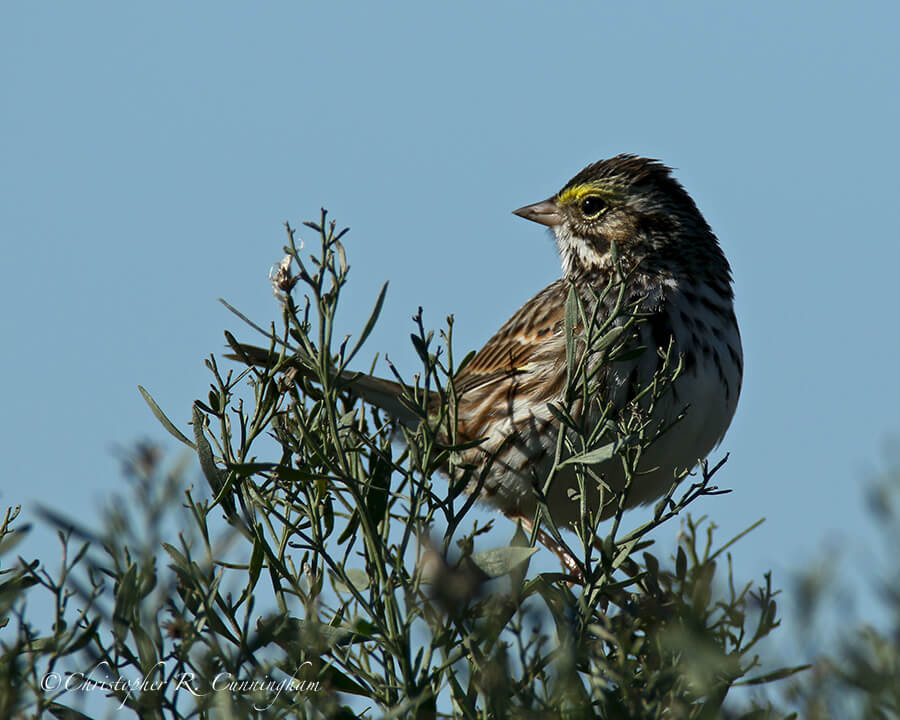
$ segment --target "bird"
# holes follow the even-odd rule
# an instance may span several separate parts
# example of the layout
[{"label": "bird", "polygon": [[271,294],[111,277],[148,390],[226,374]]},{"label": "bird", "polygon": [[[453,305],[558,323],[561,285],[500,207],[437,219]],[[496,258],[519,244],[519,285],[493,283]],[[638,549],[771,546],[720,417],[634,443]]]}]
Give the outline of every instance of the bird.
[{"label": "bird", "polygon": [[[587,506],[601,521],[621,510],[656,501],[721,442],[733,418],[741,390],[743,370],[742,342],[735,313],[732,271],[715,234],[670,167],[659,161],[625,153],[588,165],[548,199],[519,208],[513,214],[552,230],[561,262],[561,276],[517,310],[455,376],[457,440],[466,445],[461,464],[475,469],[466,491],[531,529],[544,481],[556,466],[543,498],[555,525],[572,530]],[[561,422],[557,408],[564,399],[568,371],[566,309],[571,292],[589,315],[608,320],[618,305],[630,308],[638,321],[628,326],[629,347],[638,349],[602,368],[589,407],[580,409],[583,420],[605,408],[619,414],[643,409],[650,413],[649,424],[666,430],[642,453],[637,471],[628,485],[620,457],[605,457],[591,466],[590,482],[581,485],[587,497],[580,498],[575,463],[559,466],[557,451]],[[401,398],[401,384],[369,375],[347,373],[348,386],[366,401],[383,409],[410,428],[422,421]],[[667,357],[674,357],[680,369],[668,391],[651,404],[640,392],[664,366]],[[618,277],[621,293],[607,291]],[[573,328],[576,335],[586,331],[580,324]]]}]

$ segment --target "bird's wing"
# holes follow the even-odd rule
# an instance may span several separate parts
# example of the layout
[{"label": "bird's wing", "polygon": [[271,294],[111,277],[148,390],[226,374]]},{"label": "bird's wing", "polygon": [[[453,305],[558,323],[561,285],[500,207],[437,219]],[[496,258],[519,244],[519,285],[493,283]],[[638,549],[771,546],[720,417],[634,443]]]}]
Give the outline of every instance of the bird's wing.
[{"label": "bird's wing", "polygon": [[456,390],[462,396],[478,389],[489,391],[491,386],[504,383],[511,378],[535,372],[537,367],[547,368],[547,359],[559,358],[557,345],[561,342],[564,349],[563,325],[564,321],[564,302],[567,290],[565,280],[559,280],[546,288],[520,308],[497,332],[472,359],[455,379]]},{"label": "bird's wing", "polygon": [[[510,405],[511,395],[524,394],[541,407],[557,395],[564,381],[565,363],[564,311],[569,281],[561,279],[546,288],[520,308],[481,349],[454,379],[454,387],[460,403],[459,414],[462,436],[475,440],[483,434],[482,422],[515,412],[514,404]],[[422,420],[402,400],[400,387],[397,383],[366,375],[358,375],[349,384],[366,401],[382,408],[411,428]],[[429,403],[434,410],[441,399],[434,392]]]}]

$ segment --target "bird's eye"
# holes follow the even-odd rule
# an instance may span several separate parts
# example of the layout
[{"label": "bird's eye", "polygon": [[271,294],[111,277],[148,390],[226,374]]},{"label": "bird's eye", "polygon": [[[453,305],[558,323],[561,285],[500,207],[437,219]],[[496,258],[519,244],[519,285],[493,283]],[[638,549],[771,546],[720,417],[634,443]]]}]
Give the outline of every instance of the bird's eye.
[{"label": "bird's eye", "polygon": [[584,216],[589,219],[597,218],[606,208],[607,204],[603,199],[597,196],[588,196],[582,200],[580,208]]}]

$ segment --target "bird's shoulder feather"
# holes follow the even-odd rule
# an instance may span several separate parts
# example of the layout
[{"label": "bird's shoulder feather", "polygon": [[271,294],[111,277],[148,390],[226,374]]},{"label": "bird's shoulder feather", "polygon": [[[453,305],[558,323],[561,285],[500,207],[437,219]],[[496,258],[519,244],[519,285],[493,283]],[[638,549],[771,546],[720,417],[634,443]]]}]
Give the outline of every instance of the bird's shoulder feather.
[{"label": "bird's shoulder feather", "polygon": [[455,380],[456,389],[460,394],[528,372],[541,355],[548,351],[548,347],[560,341],[564,343],[563,330],[566,295],[568,291],[568,282],[561,278],[543,290],[527,302],[509,318],[463,369]]}]

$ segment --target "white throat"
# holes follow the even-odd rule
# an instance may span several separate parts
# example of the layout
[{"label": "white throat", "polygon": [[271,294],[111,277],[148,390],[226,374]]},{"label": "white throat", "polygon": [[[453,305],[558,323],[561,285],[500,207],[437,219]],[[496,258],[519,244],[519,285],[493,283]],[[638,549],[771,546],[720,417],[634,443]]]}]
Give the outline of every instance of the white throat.
[{"label": "white throat", "polygon": [[568,226],[564,224],[554,228],[558,250],[560,255],[563,274],[567,277],[572,277],[578,268],[601,268],[608,267],[611,263],[609,252],[601,254],[594,249],[591,243],[573,234]]}]

